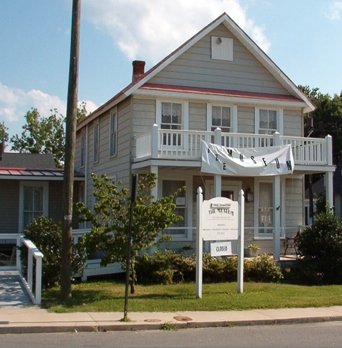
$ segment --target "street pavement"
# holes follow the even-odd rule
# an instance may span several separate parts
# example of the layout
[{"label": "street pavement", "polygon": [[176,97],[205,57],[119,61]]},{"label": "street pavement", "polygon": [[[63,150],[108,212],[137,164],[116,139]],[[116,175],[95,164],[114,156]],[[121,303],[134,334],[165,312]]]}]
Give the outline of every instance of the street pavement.
[{"label": "street pavement", "polygon": [[9,272],[1,272],[0,277],[0,333],[37,333],[60,332],[100,332],[122,330],[181,329],[179,328],[216,327],[281,324],[338,321],[342,321],[342,306],[311,308],[262,309],[238,311],[193,311],[171,312],[128,312],[128,322],[122,322],[123,312],[85,312],[63,313],[51,313],[37,306],[32,305],[24,293],[18,276]]}]

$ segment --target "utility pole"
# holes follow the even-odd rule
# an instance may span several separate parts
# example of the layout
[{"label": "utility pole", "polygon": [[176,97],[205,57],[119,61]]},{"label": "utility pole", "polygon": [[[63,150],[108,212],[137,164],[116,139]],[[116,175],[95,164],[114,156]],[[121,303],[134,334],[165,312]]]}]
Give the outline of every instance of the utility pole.
[{"label": "utility pole", "polygon": [[78,76],[79,54],[80,8],[81,0],[73,0],[72,14],[71,46],[70,51],[69,75],[67,104],[66,127],[65,156],[64,173],[64,198],[63,211],[64,215],[62,240],[61,271],[61,288],[60,293],[63,300],[71,296],[71,282],[72,272],[71,268],[72,246],[72,223],[74,171],[75,148],[76,136],[77,109],[78,95]]}]

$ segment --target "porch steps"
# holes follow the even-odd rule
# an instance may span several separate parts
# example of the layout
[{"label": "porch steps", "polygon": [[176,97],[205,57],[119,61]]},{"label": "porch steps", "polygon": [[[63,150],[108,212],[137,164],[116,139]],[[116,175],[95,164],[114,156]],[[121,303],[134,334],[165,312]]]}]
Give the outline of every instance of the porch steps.
[{"label": "porch steps", "polygon": [[31,302],[27,293],[22,284],[20,276],[18,271],[0,271],[0,308],[4,306],[17,307],[32,306],[32,302]]}]

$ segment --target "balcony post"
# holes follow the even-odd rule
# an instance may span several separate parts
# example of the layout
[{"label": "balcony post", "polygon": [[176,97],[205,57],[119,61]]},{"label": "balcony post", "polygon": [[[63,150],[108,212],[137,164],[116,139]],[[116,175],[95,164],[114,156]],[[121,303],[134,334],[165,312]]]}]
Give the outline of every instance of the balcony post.
[{"label": "balcony post", "polygon": [[276,131],[273,135],[274,143],[275,146],[277,146],[281,145],[280,133]]},{"label": "balcony post", "polygon": [[[326,201],[331,209],[332,209],[334,205],[333,200],[333,172],[326,172],[324,177],[326,196]],[[326,142],[326,148],[327,164],[329,165],[333,165],[332,148],[332,136],[328,134],[325,138]]]},{"label": "balcony post", "polygon": [[[273,236],[274,254],[274,260],[278,261],[280,258],[280,246],[281,224],[281,183],[280,176],[276,175],[274,178],[274,193],[273,206],[274,228]],[[280,132],[275,132],[273,136],[274,142],[274,146],[278,146],[281,145]]]},{"label": "balcony post", "polygon": [[158,142],[159,144],[158,137],[158,125],[156,124],[154,124],[152,128],[151,145],[151,152],[152,158],[157,158],[158,156]]},{"label": "balcony post", "polygon": [[[214,175],[214,197],[221,197],[221,188],[222,184],[221,175]],[[220,128],[216,128],[214,132],[214,143],[218,145],[221,145],[221,130]]]}]

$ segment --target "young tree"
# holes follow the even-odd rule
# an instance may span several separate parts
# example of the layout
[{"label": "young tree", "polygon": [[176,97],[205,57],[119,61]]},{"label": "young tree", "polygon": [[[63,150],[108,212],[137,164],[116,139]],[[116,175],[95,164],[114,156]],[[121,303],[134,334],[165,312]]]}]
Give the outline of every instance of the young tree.
[{"label": "young tree", "polygon": [[65,133],[64,130],[64,117],[58,113],[56,109],[51,110],[51,115],[47,117],[41,116],[37,109],[33,108],[27,112],[25,116],[26,122],[23,126],[23,131],[20,136],[17,134],[11,138],[12,150],[22,153],[52,154],[57,166],[61,168],[64,158]]},{"label": "young tree", "polygon": [[5,126],[4,122],[0,122],[0,143],[4,143],[8,141],[8,128]]},{"label": "young tree", "polygon": [[[92,253],[96,251],[102,251],[103,255],[102,264],[105,265],[111,262],[120,262],[125,267],[128,246],[129,218],[131,199],[128,188],[118,186],[108,177],[104,175],[100,176],[93,175],[93,180],[95,203],[93,210],[87,209],[83,203],[77,203],[77,209],[83,220],[91,222],[92,225],[91,232],[85,236],[85,244],[87,249],[87,253]],[[159,235],[162,230],[182,219],[174,213],[176,207],[175,200],[179,192],[176,192],[172,195],[163,197],[157,200],[153,199],[150,193],[155,184],[156,178],[155,174],[147,174],[139,177],[136,199],[132,208],[133,214],[131,223],[132,233],[132,239],[131,244],[132,248],[131,257],[130,277],[131,293],[135,293],[135,287],[136,277],[135,266],[136,258],[142,251],[151,247],[156,243]]]}]

